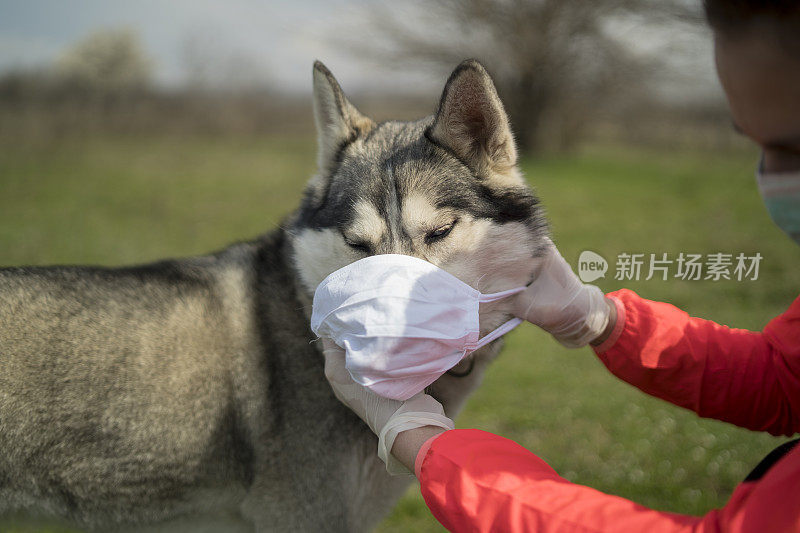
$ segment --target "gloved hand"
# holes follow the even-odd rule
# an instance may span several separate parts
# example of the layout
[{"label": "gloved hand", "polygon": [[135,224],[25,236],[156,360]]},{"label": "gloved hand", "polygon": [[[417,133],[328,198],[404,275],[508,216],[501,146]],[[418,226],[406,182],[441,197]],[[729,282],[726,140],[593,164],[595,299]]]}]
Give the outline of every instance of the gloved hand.
[{"label": "gloved hand", "polygon": [[379,438],[378,455],[385,462],[389,474],[412,473],[390,453],[396,437],[400,432],[426,426],[442,427],[446,430],[454,429],[453,421],[445,416],[442,405],[432,397],[424,393],[420,393],[403,402],[382,397],[376,394],[354,381],[345,367],[345,352],[330,339],[322,338],[325,361],[325,374],[336,397],[362,419]]},{"label": "gloved hand", "polygon": [[575,348],[584,346],[601,335],[605,330],[609,320],[610,309],[601,290],[596,286],[582,283],[561,255],[553,243],[548,238],[548,249],[533,282],[526,289],[515,297],[513,312],[517,316],[541,327],[553,335],[556,340],[566,347]]}]

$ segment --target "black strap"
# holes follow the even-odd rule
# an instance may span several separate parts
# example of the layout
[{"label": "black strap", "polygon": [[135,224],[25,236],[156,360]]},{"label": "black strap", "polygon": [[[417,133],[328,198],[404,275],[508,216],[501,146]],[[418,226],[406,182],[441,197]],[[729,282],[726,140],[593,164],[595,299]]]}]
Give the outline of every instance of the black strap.
[{"label": "black strap", "polygon": [[760,480],[772,466],[783,457],[797,445],[800,439],[796,439],[782,444],[769,453],[748,475],[745,479],[745,482]]}]

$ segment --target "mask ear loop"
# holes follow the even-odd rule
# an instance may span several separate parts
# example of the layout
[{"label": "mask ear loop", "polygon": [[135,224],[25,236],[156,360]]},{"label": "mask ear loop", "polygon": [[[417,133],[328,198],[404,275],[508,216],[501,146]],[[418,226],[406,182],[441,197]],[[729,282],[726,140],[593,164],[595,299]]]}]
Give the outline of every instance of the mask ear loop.
[{"label": "mask ear loop", "polygon": [[479,299],[478,297],[480,303],[484,303],[496,301],[518,293],[524,291],[528,286],[522,286],[495,293],[484,294],[480,294]]},{"label": "mask ear loop", "polygon": [[[506,322],[496,329],[477,341],[474,347],[467,348],[469,352],[475,351],[514,329],[524,321],[519,318],[515,318]],[[463,372],[455,372],[451,369],[446,372],[453,377],[465,377],[471,373],[474,368],[475,362],[474,356],[470,361],[469,368]]]},{"label": "mask ear loop", "polygon": [[523,319],[517,318],[513,318],[480,339],[477,342],[471,350],[474,351],[486,345],[509,332],[515,328],[523,322]]},{"label": "mask ear loop", "polygon": [[[521,324],[525,320],[515,317],[500,326],[482,338],[478,340],[474,346],[470,348],[470,351],[474,351],[486,345],[509,332]],[[479,297],[479,302],[484,303],[496,301],[518,293],[523,291],[528,287],[522,286],[495,293],[487,294],[481,294]]]}]

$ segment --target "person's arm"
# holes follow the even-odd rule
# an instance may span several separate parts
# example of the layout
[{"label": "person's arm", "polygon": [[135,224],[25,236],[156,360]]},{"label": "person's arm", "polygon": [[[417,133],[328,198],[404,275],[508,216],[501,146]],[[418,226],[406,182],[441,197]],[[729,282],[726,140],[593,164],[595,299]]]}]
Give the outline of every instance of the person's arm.
[{"label": "person's arm", "polygon": [[749,429],[787,435],[800,431],[800,297],[783,316],[772,321],[762,333],[730,328],[691,316],[671,305],[642,299],[631,291],[621,290],[604,297],[598,287],[581,282],[553,244],[549,243],[532,283],[513,300],[513,314],[543,328],[566,347],[579,347],[590,343],[602,361],[615,375],[650,394],[694,411],[701,416],[724,420]]},{"label": "person's arm", "polygon": [[788,436],[800,431],[800,297],[796,300],[787,312],[770,322],[762,333],[730,328],[710,321],[692,317],[670,304],[646,300],[629,290],[624,289],[607,295],[615,302],[617,315],[616,326],[608,338],[594,349],[600,359],[612,373],[647,393],[696,412],[700,416],[722,420],[753,430]]},{"label": "person's arm", "polygon": [[699,522],[699,518],[655,511],[621,498],[605,494],[591,488],[574,484],[562,478],[541,459],[513,441],[480,430],[454,430],[442,434],[432,442],[421,463],[419,477],[423,498],[434,516],[450,531],[499,532],[595,532],[608,531],[631,532],[664,532],[687,531]]},{"label": "person's arm", "polygon": [[800,523],[800,511],[796,504],[796,496],[800,488],[800,453],[795,453],[780,462],[760,481],[745,483],[737,487],[725,508],[712,511],[703,518],[653,510],[625,499],[572,483],[562,478],[540,458],[512,441],[480,430],[450,430],[442,433],[424,446],[417,460],[417,472],[424,500],[435,517],[450,531],[499,532],[639,532],[658,533],[686,531],[701,532],[795,531]]},{"label": "person's arm", "polygon": [[417,465],[417,460],[420,456],[424,456],[419,452],[424,452],[434,439],[447,430],[443,428],[432,426],[427,426],[401,432],[397,436],[391,449],[391,454],[403,465],[411,472],[418,476]]}]

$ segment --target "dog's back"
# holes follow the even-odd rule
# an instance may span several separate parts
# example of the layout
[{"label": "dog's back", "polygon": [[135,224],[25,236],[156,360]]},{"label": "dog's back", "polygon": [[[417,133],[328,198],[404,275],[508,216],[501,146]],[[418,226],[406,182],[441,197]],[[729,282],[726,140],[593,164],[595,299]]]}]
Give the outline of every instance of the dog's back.
[{"label": "dog's back", "polygon": [[251,317],[247,315],[249,261],[243,261],[242,247],[221,256],[120,269],[69,267],[0,269],[0,511],[33,506],[62,516],[108,518],[156,517],[187,497],[186,489],[201,486],[212,477],[230,480],[231,488],[244,487],[248,474],[238,453],[250,453],[233,393],[231,364],[237,362],[247,343],[253,343]]}]

